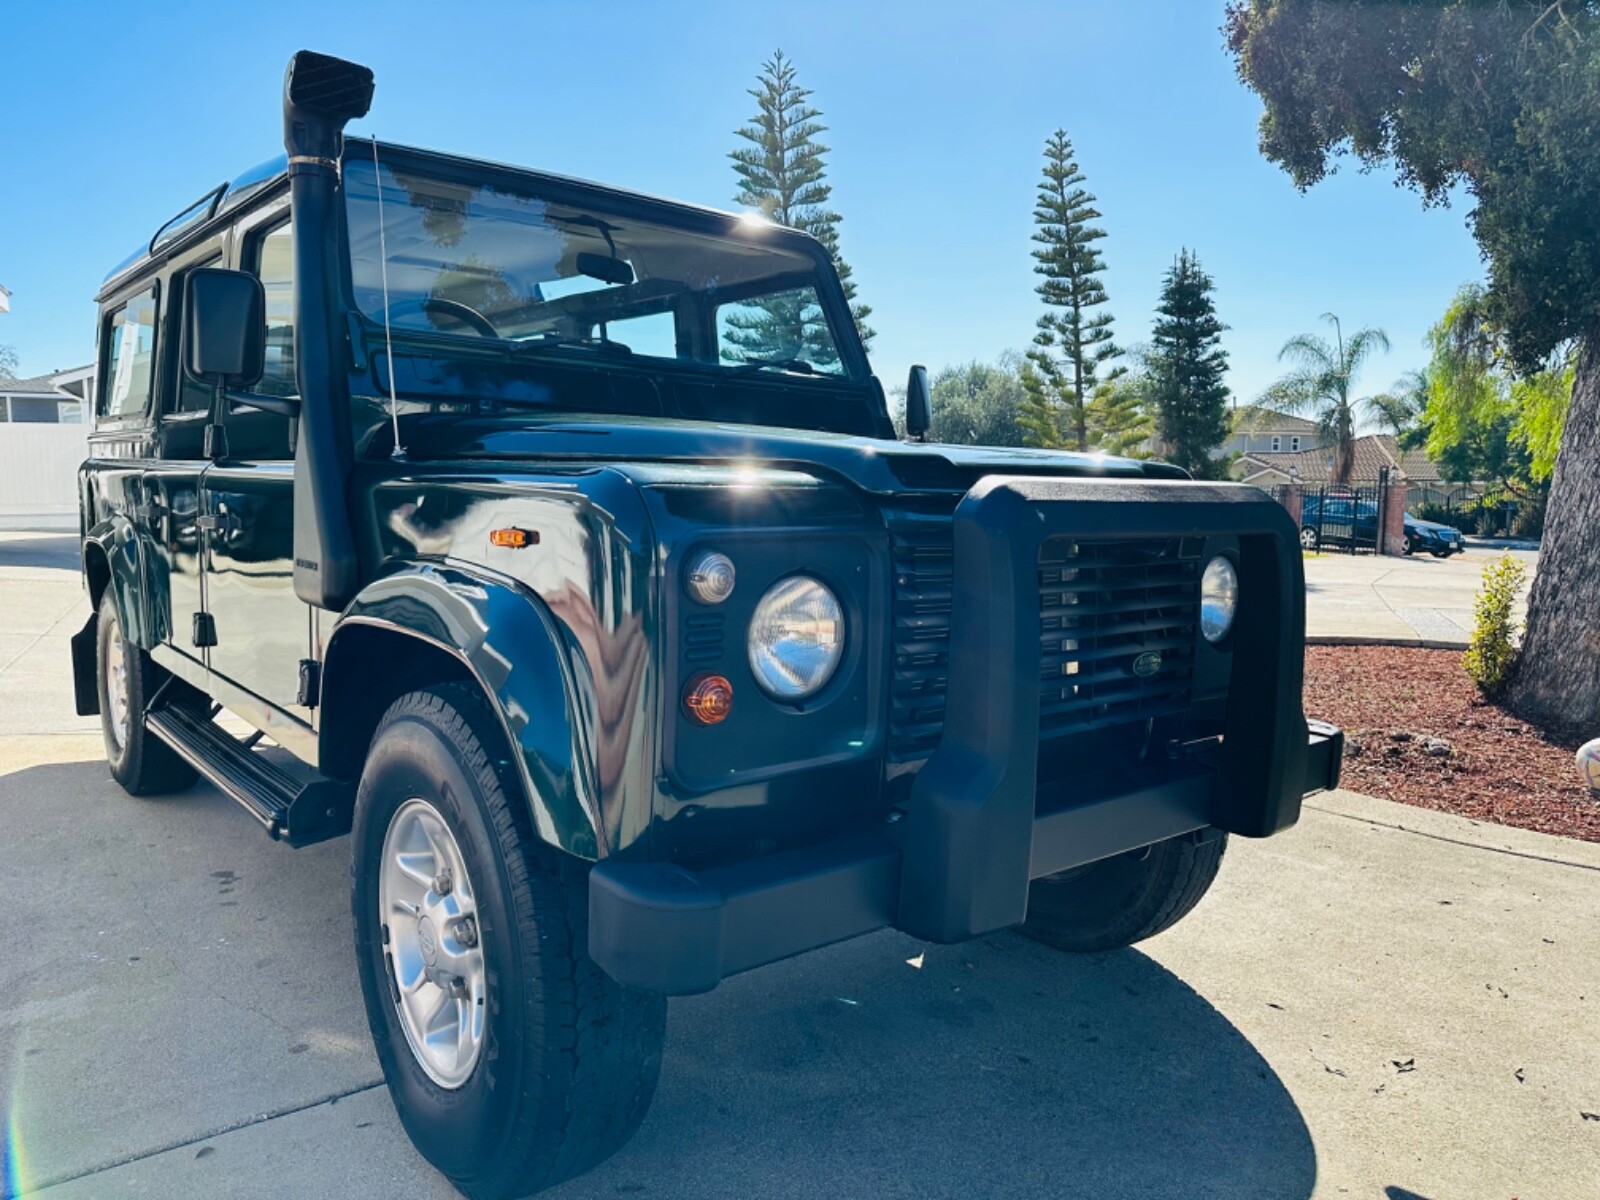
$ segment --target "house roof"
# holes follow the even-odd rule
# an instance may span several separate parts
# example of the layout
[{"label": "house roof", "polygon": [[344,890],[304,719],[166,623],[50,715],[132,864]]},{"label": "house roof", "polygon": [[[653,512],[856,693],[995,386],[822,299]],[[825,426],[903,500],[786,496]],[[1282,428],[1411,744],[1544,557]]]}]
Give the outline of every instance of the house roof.
[{"label": "house roof", "polygon": [[1304,418],[1256,406],[1246,405],[1233,410],[1232,425],[1235,433],[1249,433],[1255,435],[1278,433],[1305,434],[1315,434],[1318,428],[1315,422]]},{"label": "house roof", "polygon": [[[1382,468],[1398,470],[1408,484],[1429,484],[1446,482],[1437,467],[1421,450],[1400,450],[1392,435],[1367,435],[1354,439],[1352,446],[1353,456],[1352,481],[1375,482]],[[1286,480],[1293,474],[1306,484],[1322,484],[1330,481],[1332,462],[1332,449],[1325,447],[1294,453],[1248,453],[1241,455],[1235,468],[1236,477],[1251,482],[1265,475],[1275,475]]]},{"label": "house roof", "polygon": [[0,394],[15,395],[34,395],[58,397],[62,394],[54,382],[56,372],[20,380],[0,377]]}]

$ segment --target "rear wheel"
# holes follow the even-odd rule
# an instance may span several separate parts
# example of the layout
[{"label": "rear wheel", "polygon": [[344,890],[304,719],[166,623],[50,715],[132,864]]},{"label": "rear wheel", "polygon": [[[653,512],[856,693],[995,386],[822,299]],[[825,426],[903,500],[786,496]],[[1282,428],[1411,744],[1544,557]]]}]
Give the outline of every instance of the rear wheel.
[{"label": "rear wheel", "polygon": [[1172,927],[1195,907],[1214,881],[1227,844],[1225,833],[1197,843],[1191,835],[1162,842],[1145,849],[1034,881],[1030,888],[1028,914],[1021,932],[1054,948],[1074,952],[1098,952],[1131,945]]},{"label": "rear wheel", "polygon": [[374,738],[358,792],[353,833],[353,900],[359,973],[378,1056],[400,1119],[420,1152],[468,1196],[490,1200],[526,1195],[579,1174],[609,1156],[636,1131],[654,1094],[664,1036],[665,998],[621,987],[587,957],[587,866],[539,840],[511,768],[501,729],[474,687],[454,684],[407,694],[390,707]]},{"label": "rear wheel", "polygon": [[99,703],[106,754],[112,776],[125,790],[134,795],[153,795],[181,790],[194,784],[197,772],[168,746],[148,731],[143,718],[149,701],[166,677],[141,648],[127,641],[111,588],[105,589],[97,616],[97,668]]},{"label": "rear wheel", "polygon": [[1320,540],[1318,532],[1314,527],[1306,526],[1300,530],[1300,543],[1305,551],[1315,551],[1319,548]]}]

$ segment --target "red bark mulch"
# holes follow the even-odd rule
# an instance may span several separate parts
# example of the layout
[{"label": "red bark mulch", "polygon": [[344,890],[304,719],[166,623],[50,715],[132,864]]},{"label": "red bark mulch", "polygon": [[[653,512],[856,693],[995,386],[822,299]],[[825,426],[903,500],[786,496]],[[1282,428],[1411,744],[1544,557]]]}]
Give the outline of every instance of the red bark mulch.
[{"label": "red bark mulch", "polygon": [[1575,744],[1546,740],[1535,728],[1483,700],[1463,670],[1460,651],[1380,646],[1311,646],[1306,648],[1305,711],[1311,717],[1333,722],[1346,730],[1343,787],[1382,798],[1487,821],[1600,843],[1600,805],[1579,781],[1574,763]]}]

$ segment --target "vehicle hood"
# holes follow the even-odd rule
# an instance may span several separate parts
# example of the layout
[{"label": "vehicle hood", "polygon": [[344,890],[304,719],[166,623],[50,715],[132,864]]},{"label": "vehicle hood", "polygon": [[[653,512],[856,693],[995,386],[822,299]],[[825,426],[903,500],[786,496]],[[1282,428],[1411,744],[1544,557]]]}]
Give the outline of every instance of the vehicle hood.
[{"label": "vehicle hood", "polygon": [[1440,523],[1411,518],[1407,518],[1406,524],[1408,528],[1435,533],[1449,533],[1459,535],[1460,531],[1450,526]]},{"label": "vehicle hood", "polygon": [[527,417],[453,416],[408,421],[406,440],[408,457],[419,459],[568,461],[575,465],[594,463],[684,463],[786,467],[838,477],[868,492],[890,494],[910,490],[965,491],[985,475],[998,474],[1186,479],[1182,469],[1163,463],[1069,452],[909,443],[795,429],[636,417],[624,422],[572,418],[530,422]]}]

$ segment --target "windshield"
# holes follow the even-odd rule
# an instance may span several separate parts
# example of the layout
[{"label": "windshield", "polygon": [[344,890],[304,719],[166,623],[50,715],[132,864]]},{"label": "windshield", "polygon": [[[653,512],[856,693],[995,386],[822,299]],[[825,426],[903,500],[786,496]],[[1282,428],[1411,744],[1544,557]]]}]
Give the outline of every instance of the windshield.
[{"label": "windshield", "polygon": [[363,314],[381,323],[386,311],[380,244],[387,254],[387,316],[393,329],[512,341],[532,349],[581,345],[620,356],[638,356],[731,371],[779,370],[798,375],[851,376],[817,288],[818,261],[803,253],[774,244],[753,229],[749,240],[718,236],[546,198],[498,177],[494,183],[466,183],[384,163],[381,168],[382,238],[380,243],[378,167],[353,156],[344,170],[354,299]]}]

